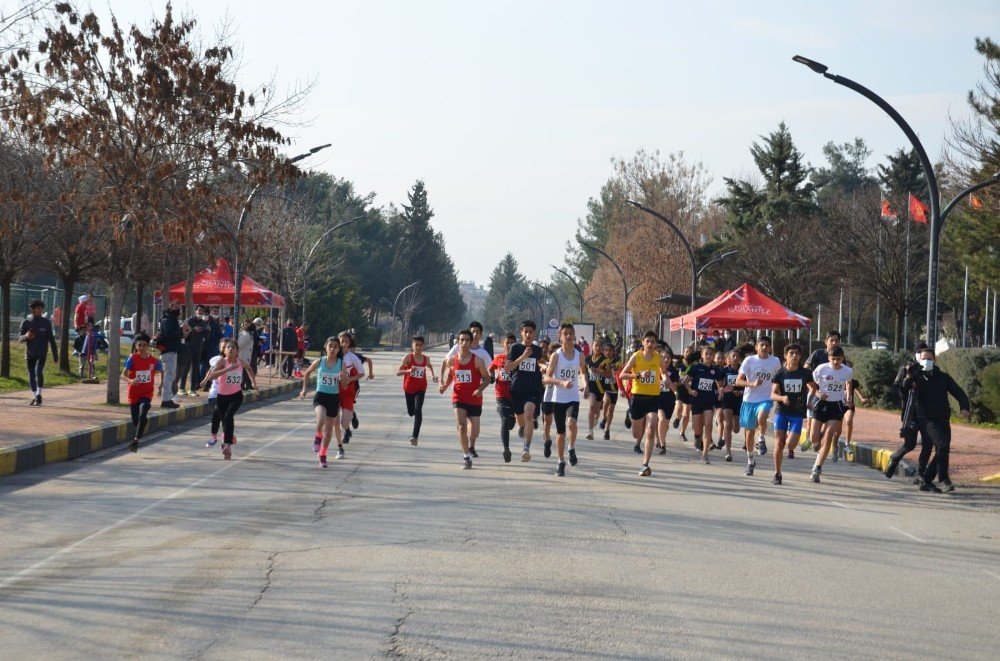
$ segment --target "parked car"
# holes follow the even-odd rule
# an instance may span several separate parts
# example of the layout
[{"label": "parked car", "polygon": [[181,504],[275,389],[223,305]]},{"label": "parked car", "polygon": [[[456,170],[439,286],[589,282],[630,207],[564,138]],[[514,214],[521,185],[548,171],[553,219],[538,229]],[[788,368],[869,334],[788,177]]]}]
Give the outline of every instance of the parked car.
[{"label": "parked car", "polygon": [[[121,317],[120,324],[120,337],[131,340],[133,336],[132,323],[131,317]],[[109,318],[104,318],[102,325],[103,328],[109,328]]]},{"label": "parked car", "polygon": [[874,350],[888,350],[889,348],[888,342],[884,340],[875,340],[871,342],[871,348]]}]

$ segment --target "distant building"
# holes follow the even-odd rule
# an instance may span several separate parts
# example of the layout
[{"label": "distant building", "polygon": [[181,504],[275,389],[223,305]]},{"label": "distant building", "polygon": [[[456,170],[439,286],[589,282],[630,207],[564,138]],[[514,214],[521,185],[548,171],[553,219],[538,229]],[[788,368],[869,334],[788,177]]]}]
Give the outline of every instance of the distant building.
[{"label": "distant building", "polygon": [[467,310],[467,314],[470,318],[477,318],[482,315],[488,292],[482,285],[478,285],[473,281],[459,281],[459,289]]}]

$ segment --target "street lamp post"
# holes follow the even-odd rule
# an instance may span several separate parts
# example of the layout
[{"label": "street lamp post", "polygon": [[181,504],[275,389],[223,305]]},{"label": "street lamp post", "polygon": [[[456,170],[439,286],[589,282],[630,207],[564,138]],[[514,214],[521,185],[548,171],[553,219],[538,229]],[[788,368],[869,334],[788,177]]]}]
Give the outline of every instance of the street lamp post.
[{"label": "street lamp post", "polygon": [[[254,199],[263,183],[256,184],[247,198],[241,211],[234,237],[234,266],[233,271],[235,292],[234,293],[233,318],[234,324],[238,327],[241,308],[241,292],[243,275],[240,251],[239,238],[246,221],[246,219]],[[288,159],[285,163],[290,164],[300,161],[332,145],[326,144],[311,149],[307,152]]]},{"label": "street lamp post", "polygon": [[561,324],[563,320],[563,312],[564,308],[560,302],[556,294],[552,289],[545,285],[539,284],[540,287],[552,296],[558,311],[559,320]]},{"label": "street lamp post", "polygon": [[303,268],[302,303],[302,308],[301,323],[306,324],[307,294],[307,289],[309,266],[314,252],[327,236],[336,230],[355,222],[365,216],[361,215],[349,220],[343,221],[335,225],[327,230],[318,238],[309,251],[305,260]]},{"label": "street lamp post", "polygon": [[[393,324],[395,323],[395,317],[396,305],[400,297],[404,292],[420,283],[420,281],[418,280],[402,288],[397,294],[393,302],[391,316],[392,314]],[[399,342],[402,343],[402,323],[401,325]]]},{"label": "street lamp post", "polygon": [[552,265],[549,266],[568,279],[577,291],[578,293],[580,304],[580,322],[582,323],[584,320],[583,316],[584,312],[584,306],[585,302],[582,291],[576,281],[564,270]]},{"label": "street lamp post", "polygon": [[910,126],[892,106],[874,92],[854,81],[838,75],[828,73],[828,66],[802,56],[796,55],[792,59],[830,80],[860,94],[874,103],[893,119],[906,136],[918,157],[927,183],[930,197],[930,207],[927,291],[926,327],[928,344],[932,346],[938,340],[937,321],[938,269],[940,236],[946,218],[959,202],[971,193],[1000,181],[1000,172],[988,180],[969,187],[959,193],[942,211],[940,207],[940,193],[935,173],[931,163],[922,144]]},{"label": "street lamp post", "polygon": [[697,294],[697,289],[702,272],[710,266],[723,260],[728,257],[738,253],[738,250],[733,250],[722,254],[706,263],[697,271],[695,280],[696,292]]},{"label": "street lamp post", "polygon": [[622,348],[624,357],[627,328],[628,303],[630,292],[623,271],[614,259],[604,251],[597,247],[578,239],[578,241],[583,247],[601,255],[609,261],[616,270],[621,278],[623,290]]}]

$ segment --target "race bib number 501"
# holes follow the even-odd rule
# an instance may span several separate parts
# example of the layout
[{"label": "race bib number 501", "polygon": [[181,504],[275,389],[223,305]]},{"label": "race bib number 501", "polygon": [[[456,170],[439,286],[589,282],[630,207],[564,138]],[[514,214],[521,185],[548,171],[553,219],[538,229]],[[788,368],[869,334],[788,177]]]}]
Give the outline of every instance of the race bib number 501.
[{"label": "race bib number 501", "polygon": [[534,372],[536,371],[537,367],[536,359],[532,358],[528,358],[521,362],[518,366],[519,371]]}]

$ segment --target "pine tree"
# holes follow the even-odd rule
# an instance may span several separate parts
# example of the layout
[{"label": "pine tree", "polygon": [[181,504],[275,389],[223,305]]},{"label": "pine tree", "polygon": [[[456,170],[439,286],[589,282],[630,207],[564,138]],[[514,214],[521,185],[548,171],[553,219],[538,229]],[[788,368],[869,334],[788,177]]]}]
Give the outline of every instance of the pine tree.
[{"label": "pine tree", "polygon": [[910,193],[922,200],[925,204],[929,203],[927,182],[919,158],[913,149],[908,150],[900,149],[895,154],[887,155],[887,163],[878,165],[878,178],[884,189],[894,202],[900,200],[905,204]]},{"label": "pine tree", "polygon": [[862,138],[856,138],[853,143],[849,142],[839,145],[829,142],[823,148],[823,152],[829,166],[816,170],[812,178],[817,190],[817,196],[821,203],[830,195],[837,192],[844,193],[854,193],[876,186],[878,182],[867,166],[871,152]]},{"label": "pine tree", "polygon": [[495,267],[491,275],[488,295],[484,305],[483,322],[488,332],[504,333],[514,330],[520,320],[522,297],[527,285],[524,275],[520,273],[518,263],[509,251]]}]

